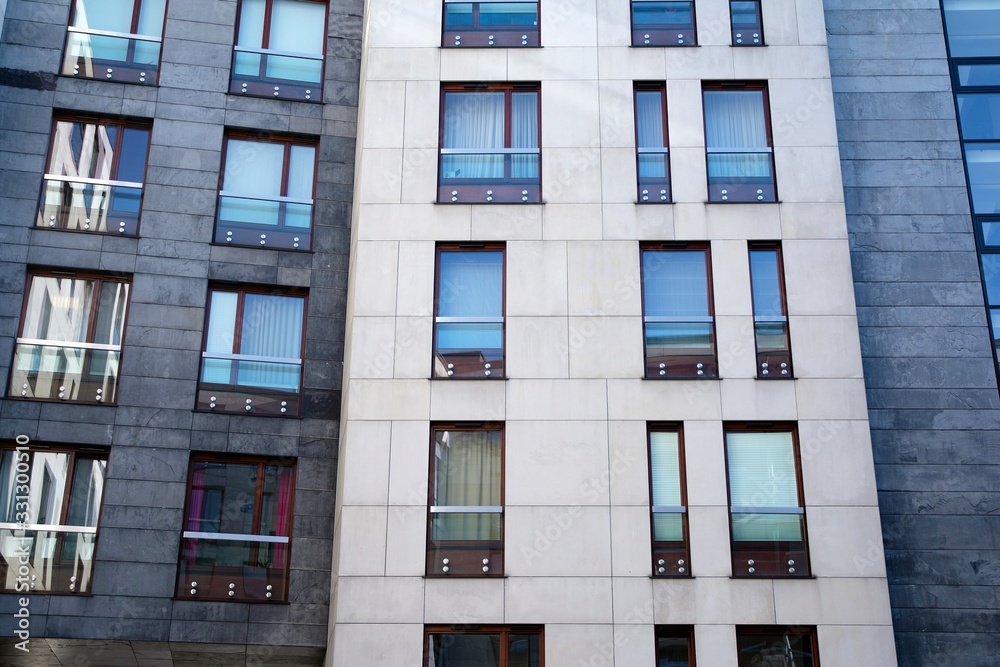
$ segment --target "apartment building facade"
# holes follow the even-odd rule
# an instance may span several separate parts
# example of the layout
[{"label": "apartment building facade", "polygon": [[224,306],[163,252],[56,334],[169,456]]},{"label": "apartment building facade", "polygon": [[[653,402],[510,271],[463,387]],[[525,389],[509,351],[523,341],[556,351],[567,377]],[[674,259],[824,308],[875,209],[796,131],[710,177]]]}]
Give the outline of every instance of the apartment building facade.
[{"label": "apartment building facade", "polygon": [[360,2],[297,0],[8,1],[0,46],[0,303],[0,375],[4,379],[0,401],[0,622],[5,664],[319,664],[325,652],[330,573],[362,10]]},{"label": "apartment building facade", "polygon": [[358,176],[354,200],[330,641],[326,664],[435,665],[825,665],[896,664],[852,278],[823,4],[815,0],[681,2],[566,0],[506,3],[372,0],[366,4],[359,119]]}]

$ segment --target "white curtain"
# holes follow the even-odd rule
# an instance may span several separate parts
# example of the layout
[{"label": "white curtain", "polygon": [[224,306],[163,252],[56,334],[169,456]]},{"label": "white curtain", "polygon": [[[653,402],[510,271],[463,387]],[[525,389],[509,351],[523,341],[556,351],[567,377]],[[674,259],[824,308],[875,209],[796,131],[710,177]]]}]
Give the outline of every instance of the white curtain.
[{"label": "white curtain", "polygon": [[498,179],[503,177],[503,156],[490,153],[504,147],[504,92],[449,92],[445,94],[445,107],[443,148],[481,149],[484,154],[442,156],[442,172],[445,178],[487,178]]},{"label": "white curtain", "polygon": [[[538,148],[538,92],[513,92],[512,97],[512,137],[511,144],[512,148]],[[530,155],[512,155],[511,177],[517,179],[538,179],[538,157],[535,153]]]},{"label": "white curtain", "polygon": [[[222,189],[235,195],[242,194],[275,197],[280,196],[285,144],[239,139],[228,139]],[[220,199],[220,220],[269,225],[277,225],[279,218],[279,202],[232,197]]]},{"label": "white curtain", "polygon": [[[298,297],[245,294],[240,339],[240,355],[275,357],[296,361],[301,360],[301,343],[304,308],[304,298]],[[240,361],[237,381],[239,385],[257,386],[292,391],[298,390],[300,365],[296,364]]]},{"label": "white curtain", "polygon": [[721,154],[710,154],[708,164],[710,178],[770,178],[770,155],[756,153],[725,153],[724,149],[764,149],[768,148],[764,108],[763,90],[722,90],[704,92],[704,102],[706,133],[706,145],[708,149],[723,149]]},{"label": "white curtain", "polygon": [[643,252],[643,280],[646,316],[679,317],[708,317],[709,313],[707,272],[705,252],[700,250],[652,250]]}]

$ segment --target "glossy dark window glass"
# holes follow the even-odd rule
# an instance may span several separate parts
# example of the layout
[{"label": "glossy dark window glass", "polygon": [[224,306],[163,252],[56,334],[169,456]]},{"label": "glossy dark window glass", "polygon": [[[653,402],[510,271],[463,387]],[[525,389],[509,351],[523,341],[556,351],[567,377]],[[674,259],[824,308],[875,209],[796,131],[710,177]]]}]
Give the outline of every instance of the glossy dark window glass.
[{"label": "glossy dark window glass", "polygon": [[739,655],[739,667],[818,667],[815,629],[811,627],[787,628],[746,628],[737,626],[737,640]]},{"label": "glossy dark window glass", "polygon": [[957,94],[959,116],[963,139],[967,141],[972,140],[983,140],[1000,139],[1000,93],[977,93],[973,94]]},{"label": "glossy dark window glass", "polygon": [[1000,57],[1000,28],[1000,8],[993,3],[976,0],[943,0],[944,11],[950,55],[953,58]]},{"label": "glossy dark window glass", "polygon": [[655,629],[656,643],[656,667],[693,667],[695,663],[694,658],[693,628],[689,627],[659,626]]},{"label": "glossy dark window glass", "polygon": [[543,628],[531,626],[478,626],[464,630],[457,626],[427,627],[426,634],[425,667],[542,667],[544,663]]}]

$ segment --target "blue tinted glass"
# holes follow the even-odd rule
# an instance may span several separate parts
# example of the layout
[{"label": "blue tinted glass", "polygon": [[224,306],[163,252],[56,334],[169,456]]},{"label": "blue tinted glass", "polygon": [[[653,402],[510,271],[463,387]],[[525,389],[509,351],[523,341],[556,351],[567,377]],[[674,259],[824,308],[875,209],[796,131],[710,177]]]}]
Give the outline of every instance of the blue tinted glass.
[{"label": "blue tinted glass", "polygon": [[438,315],[442,317],[501,317],[503,296],[503,254],[499,251],[447,251],[440,253],[440,271],[438,301]]},{"label": "blue tinted glass", "polygon": [[679,317],[707,317],[709,314],[706,252],[701,250],[682,250],[656,250],[643,252],[643,284],[645,304],[645,316],[650,317],[660,316]]},{"label": "blue tinted glass", "polygon": [[1000,246],[1000,222],[991,221],[981,223],[983,242],[984,246]]},{"label": "blue tinted glass", "polygon": [[986,286],[988,305],[995,306],[1000,306],[1000,254],[983,254],[982,259],[983,274]]},{"label": "blue tinted glass", "polygon": [[1000,138],[1000,94],[984,94],[960,94],[957,97],[962,132],[964,140],[993,139]]},{"label": "blue tinted glass", "polygon": [[1000,144],[985,144],[967,143],[965,147],[966,159],[968,169],[970,186],[972,193],[974,212],[978,214],[993,214],[1000,213]]},{"label": "blue tinted glass", "polygon": [[957,69],[960,86],[1000,86],[1000,64],[975,64],[973,65],[959,65]]},{"label": "blue tinted glass", "polygon": [[633,2],[633,22],[635,26],[647,25],[652,26],[662,25],[677,28],[688,28],[693,27],[692,13],[693,3],[689,2]]},{"label": "blue tinted glass", "polygon": [[138,128],[124,128],[117,176],[117,180],[136,182],[142,182],[145,168],[149,134],[149,130]]},{"label": "blue tinted glass", "polygon": [[982,0],[944,0],[945,18],[950,49],[952,57],[983,57],[1000,56],[1000,7],[996,3]]},{"label": "blue tinted glass", "polygon": [[750,251],[752,289],[754,313],[757,316],[779,316],[783,315],[777,251],[772,249]]},{"label": "blue tinted glass", "polygon": [[460,4],[445,4],[445,24],[446,28],[468,27],[473,25],[473,7],[471,3],[467,4],[464,3]]}]

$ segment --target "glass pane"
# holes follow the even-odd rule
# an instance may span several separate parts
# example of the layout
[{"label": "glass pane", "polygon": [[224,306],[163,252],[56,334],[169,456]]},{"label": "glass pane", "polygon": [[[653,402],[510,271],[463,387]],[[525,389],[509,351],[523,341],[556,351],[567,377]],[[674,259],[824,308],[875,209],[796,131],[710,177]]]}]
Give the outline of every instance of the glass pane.
[{"label": "glass pane", "polygon": [[537,5],[533,3],[481,3],[479,20],[480,26],[537,26]]},{"label": "glass pane", "polygon": [[984,279],[986,287],[988,305],[993,306],[1000,306],[1000,254],[982,254],[981,257],[982,262]]},{"label": "glass pane", "polygon": [[994,57],[1000,55],[1000,8],[994,3],[977,0],[944,0],[945,20],[951,57]]},{"label": "glass pane", "polygon": [[211,295],[209,320],[205,351],[230,354],[234,352],[235,329],[238,300],[238,294],[234,292],[213,291]]},{"label": "glass pane", "polygon": [[638,147],[643,148],[662,148],[666,146],[664,139],[664,115],[662,105],[662,91],[636,91],[636,115]]},{"label": "glass pane", "polygon": [[500,541],[502,517],[501,513],[437,513],[432,515],[432,539],[436,541]]},{"label": "glass pane", "polygon": [[994,222],[982,222],[981,226],[983,238],[983,242],[985,246],[1000,246],[1000,222]]},{"label": "glass pane", "polygon": [[245,387],[257,387],[289,392],[298,392],[300,387],[301,368],[299,364],[272,362],[263,362],[239,360],[235,362],[236,379],[234,384]]},{"label": "glass pane", "polygon": [[223,190],[234,193],[251,194],[255,196],[280,196],[284,158],[285,145],[281,143],[235,139],[230,138],[226,144],[226,162],[224,171]]},{"label": "glass pane", "polygon": [[31,281],[21,338],[68,342],[87,342],[95,287],[95,281],[65,277],[43,276],[33,276]]},{"label": "glass pane", "polygon": [[540,662],[539,637],[537,634],[521,635],[510,634],[508,641],[508,646],[509,650],[508,659],[508,667],[539,667]]},{"label": "glass pane", "polygon": [[503,251],[444,251],[439,253],[438,316],[472,319],[479,317],[500,318],[503,313]]},{"label": "glass pane", "polygon": [[812,643],[810,634],[797,635],[789,633],[785,634],[752,634],[738,633],[739,659],[739,667],[813,667]]},{"label": "glass pane", "polygon": [[538,92],[515,92],[511,95],[512,111],[512,125],[511,148],[538,148]]},{"label": "glass pane", "polygon": [[974,213],[981,214],[989,214],[1000,213],[1000,146],[992,144],[980,144],[966,143],[965,147],[966,159],[969,175],[969,180],[972,193]]},{"label": "glass pane", "polygon": [[706,90],[704,94],[704,106],[707,148],[760,148],[768,146],[764,109],[763,90],[726,90],[722,91]]},{"label": "glass pane", "polygon": [[753,28],[760,26],[760,21],[758,17],[758,3],[751,1],[733,1],[730,3],[731,9],[731,19],[733,28]]},{"label": "glass pane", "polygon": [[165,12],[166,0],[142,0],[139,11],[138,34],[160,37],[163,31],[163,23]]},{"label": "glass pane", "polygon": [[959,65],[957,69],[960,86],[996,86],[1000,85],[1000,64],[974,64],[970,65]]},{"label": "glass pane", "polygon": [[77,526],[87,526],[96,528],[99,516],[107,465],[105,460],[76,457],[76,463],[66,525]]},{"label": "glass pane", "polygon": [[134,7],[134,0],[76,0],[73,26],[77,27],[130,34]]},{"label": "glass pane", "polygon": [[70,60],[81,59],[85,61],[81,72],[84,76],[93,77],[97,74],[94,70],[95,65],[94,61],[106,61],[122,63],[128,62],[128,53],[129,45],[134,41],[127,38],[112,37],[108,36],[73,33],[69,35],[67,51]]},{"label": "glass pane", "polygon": [[48,173],[54,175],[103,179],[107,180],[116,178],[113,171],[114,147],[119,128],[112,125],[101,125],[63,121],[58,121],[55,128],[52,149],[49,160]]},{"label": "glass pane", "polygon": [[503,337],[503,323],[457,323],[437,323],[437,351],[444,354],[463,351],[498,351],[502,349]]},{"label": "glass pane", "polygon": [[261,48],[263,43],[263,30],[266,4],[266,0],[242,0],[239,7],[240,16],[239,21],[239,29],[237,41],[238,46],[250,48]]},{"label": "glass pane", "polygon": [[665,179],[667,176],[667,155],[662,153],[656,154],[643,154],[638,156],[638,172],[640,179]]},{"label": "glass pane", "polygon": [[778,261],[778,253],[776,249],[755,249],[750,251],[750,262],[754,315],[761,317],[779,317],[785,315],[781,296],[781,290]]},{"label": "glass pane", "polygon": [[689,638],[680,636],[659,635],[657,638],[656,661],[657,659],[656,667],[689,667]]},{"label": "glass pane", "polygon": [[633,26],[662,26],[676,28],[688,28],[693,26],[693,2],[633,2]]},{"label": "glass pane", "polygon": [[0,529],[0,588],[10,592],[22,592],[18,587],[19,570],[22,566],[27,568],[25,575],[31,582],[31,593],[57,592],[62,593],[89,593],[94,561],[95,532],[69,533],[53,530],[32,530],[20,531]]},{"label": "glass pane", "polygon": [[[260,467],[256,464],[200,461],[193,464],[186,530],[196,532],[211,532],[241,534],[253,534],[253,523],[256,486]],[[242,547],[243,543],[232,543]]]},{"label": "glass pane", "polygon": [[[482,92],[446,92],[444,100],[444,129],[443,148],[464,148],[479,149],[504,147],[504,103],[505,93],[501,91]],[[473,177],[472,173],[465,176]]]},{"label": "glass pane", "polygon": [[149,137],[149,129],[126,127],[123,131],[122,143],[117,172],[115,180],[143,183]]},{"label": "glass pane", "polygon": [[504,175],[504,156],[500,154],[465,154],[461,155],[441,155],[441,175],[443,179],[467,179],[476,178],[500,180]]},{"label": "glass pane", "polygon": [[1000,309],[990,309],[990,318],[994,345],[998,358],[1000,358]]},{"label": "glass pane", "polygon": [[445,29],[447,30],[473,26],[473,6],[471,3],[465,4],[449,3],[445,5]]},{"label": "glass pane", "polygon": [[265,476],[263,485],[262,504],[258,534],[274,536],[288,536],[291,503],[294,491],[292,485],[293,471],[292,467],[269,465],[264,467]]},{"label": "glass pane", "polygon": [[709,317],[709,309],[706,252],[702,250],[643,250],[643,289],[646,317],[666,316],[675,317]]},{"label": "glass pane", "polygon": [[500,667],[501,649],[500,638],[499,634],[436,634],[429,637],[429,664],[437,666],[470,667]]},{"label": "glass pane", "polygon": [[263,56],[257,53],[236,52],[235,56],[235,60],[233,68],[233,74],[245,77],[259,77],[261,74],[261,64]]},{"label": "glass pane", "polygon": [[770,152],[746,153],[712,153],[707,156],[707,162],[708,174],[710,181],[721,181],[744,182],[748,179],[758,179],[769,182],[771,181],[771,156]]},{"label": "glass pane", "polygon": [[653,513],[653,537],[654,541],[661,541],[680,542],[684,540],[684,515],[679,513]]},{"label": "glass pane", "polygon": [[277,227],[280,223],[283,204],[277,201],[251,199],[236,197],[220,197],[219,204],[219,221],[223,223],[241,223]]},{"label": "glass pane", "polygon": [[657,506],[682,506],[681,491],[679,441],[679,435],[675,432],[654,431],[650,433],[650,460],[652,483],[652,505]]},{"label": "glass pane", "polygon": [[799,507],[799,502],[794,445],[791,431],[775,432],[727,432],[726,437],[731,505],[735,507],[759,507],[792,508]]},{"label": "glass pane", "polygon": [[302,328],[305,300],[301,297],[264,295],[260,294],[245,294],[241,325],[240,354],[290,359],[301,359]]},{"label": "glass pane", "polygon": [[18,503],[16,496],[23,495],[23,490],[18,492],[15,459],[15,452],[6,449],[2,454],[2,470],[6,473],[2,488],[4,503],[4,521],[16,523],[18,513],[23,511],[25,524],[59,525],[63,523],[61,515],[64,496],[71,458],[68,453],[44,452],[37,451],[31,452],[27,461],[19,455],[17,459],[21,464],[28,463],[28,489],[26,505]]},{"label": "glass pane", "polygon": [[713,327],[711,323],[646,323],[645,328],[647,357],[689,355],[702,355],[709,356],[713,355],[712,334]]},{"label": "glass pane", "polygon": [[432,506],[499,506],[501,502],[501,432],[496,430],[470,431],[435,431],[434,452],[434,496],[431,502]]},{"label": "glass pane", "polygon": [[797,542],[803,540],[803,515],[797,514],[742,514],[732,513],[732,527],[733,539],[738,542],[745,541],[755,542],[764,541],[774,541]]},{"label": "glass pane", "polygon": [[326,31],[326,7],[325,3],[308,0],[273,0],[268,48],[277,51],[317,54],[322,54],[324,38]]},{"label": "glass pane", "polygon": [[957,95],[959,114],[963,139],[968,140],[1000,138],[1000,94],[987,94],[961,94]]},{"label": "glass pane", "polygon": [[780,353],[786,353],[789,348],[787,334],[786,322],[755,322],[755,334],[757,351],[758,355],[774,355]]},{"label": "glass pane", "polygon": [[128,302],[129,284],[106,281],[101,284],[101,293],[93,342],[101,344],[114,345],[120,345],[121,343]]},{"label": "glass pane", "polygon": [[11,393],[27,398],[50,399],[85,402],[114,402],[117,383],[119,353],[114,351],[90,350],[52,345],[47,346],[19,344],[15,349],[14,362],[11,374]]},{"label": "glass pane", "polygon": [[[292,56],[267,55],[263,56],[265,64],[264,76],[268,78],[285,80],[306,83],[319,84],[322,72],[322,61],[314,59],[296,57]],[[252,74],[256,75],[258,70],[253,70]]]},{"label": "glass pane", "polygon": [[289,545],[280,543],[263,543],[254,541],[220,540],[201,538],[182,538],[182,551],[178,579],[178,595],[228,599],[243,599],[283,601],[286,584]]},{"label": "glass pane", "polygon": [[292,145],[290,149],[290,155],[287,196],[294,198],[311,200],[313,196],[315,155],[315,146]]}]

